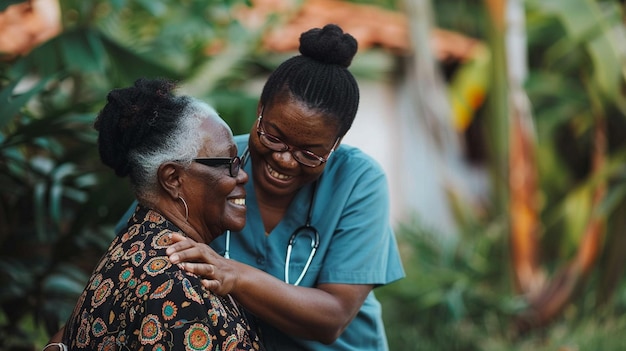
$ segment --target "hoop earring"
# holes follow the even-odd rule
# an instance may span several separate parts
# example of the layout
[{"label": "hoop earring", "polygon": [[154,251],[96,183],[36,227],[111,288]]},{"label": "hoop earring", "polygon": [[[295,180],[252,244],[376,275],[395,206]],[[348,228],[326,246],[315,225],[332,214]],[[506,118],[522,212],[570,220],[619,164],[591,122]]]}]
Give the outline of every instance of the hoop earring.
[{"label": "hoop earring", "polygon": [[185,210],[185,221],[189,220],[188,219],[189,210],[188,206],[186,202],[183,198],[179,196],[179,198],[182,202],[184,206]]}]

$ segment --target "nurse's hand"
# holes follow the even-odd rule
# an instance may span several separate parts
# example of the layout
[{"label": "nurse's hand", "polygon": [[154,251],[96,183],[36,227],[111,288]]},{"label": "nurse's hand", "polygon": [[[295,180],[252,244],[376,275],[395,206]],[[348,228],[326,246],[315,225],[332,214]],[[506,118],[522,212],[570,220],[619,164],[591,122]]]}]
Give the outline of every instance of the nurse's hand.
[{"label": "nurse's hand", "polygon": [[171,238],[174,243],[167,248],[166,252],[171,262],[178,265],[187,272],[195,274],[201,278],[201,282],[205,288],[219,295],[225,295],[230,293],[235,287],[239,277],[235,269],[232,261],[224,258],[207,245],[193,240],[178,234],[172,234]]}]

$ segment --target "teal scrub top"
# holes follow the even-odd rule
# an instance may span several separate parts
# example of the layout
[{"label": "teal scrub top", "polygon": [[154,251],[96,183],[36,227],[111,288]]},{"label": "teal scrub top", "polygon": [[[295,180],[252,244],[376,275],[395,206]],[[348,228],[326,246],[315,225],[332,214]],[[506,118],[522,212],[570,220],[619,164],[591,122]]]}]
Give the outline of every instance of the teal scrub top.
[{"label": "teal scrub top", "polygon": [[[308,269],[299,285],[310,288],[323,283],[348,284],[371,284],[379,286],[401,279],[405,275],[390,220],[388,183],[383,170],[375,160],[357,148],[342,144],[329,158],[322,176],[318,179],[314,198],[312,183],[299,190],[280,223],[266,236],[255,196],[250,161],[243,166],[250,178],[246,186],[247,220],[242,232],[231,232],[229,236],[229,252],[230,258],[258,268],[282,280],[285,278],[285,266],[288,243],[295,230],[305,224],[311,203],[311,224],[319,232],[319,245]],[[388,349],[380,305],[372,290],[355,318],[336,341],[330,345],[292,337],[261,321],[262,338],[267,350],[338,350],[379,351]],[[289,283],[293,284],[302,272],[311,251],[311,239],[305,235],[298,235],[292,248],[289,267]],[[223,255],[226,248],[227,235],[221,235],[210,244],[217,252]],[[241,154],[247,148],[249,135],[239,135],[234,138]]]},{"label": "teal scrub top", "polygon": [[[247,162],[243,169],[251,176],[246,186],[247,221],[243,231],[230,233],[230,258],[258,268],[280,279],[285,280],[285,266],[288,243],[295,230],[305,224],[311,203],[311,224],[319,232],[319,245],[300,286],[311,287],[324,283],[385,285],[405,276],[390,220],[390,204],[387,180],[383,170],[375,160],[357,148],[345,145],[341,145],[329,158],[322,176],[318,179],[314,198],[312,183],[299,190],[282,220],[269,235],[265,234],[253,186],[251,163]],[[338,339],[330,345],[293,338],[268,325],[262,325],[262,336],[267,350],[388,350],[382,318],[381,307],[371,291],[358,314]],[[294,283],[301,274],[311,251],[311,238],[305,235],[298,235],[292,248],[289,267],[289,283]],[[220,255],[225,253],[226,235],[221,235],[210,244]],[[234,137],[241,154],[248,146],[248,135]]]}]

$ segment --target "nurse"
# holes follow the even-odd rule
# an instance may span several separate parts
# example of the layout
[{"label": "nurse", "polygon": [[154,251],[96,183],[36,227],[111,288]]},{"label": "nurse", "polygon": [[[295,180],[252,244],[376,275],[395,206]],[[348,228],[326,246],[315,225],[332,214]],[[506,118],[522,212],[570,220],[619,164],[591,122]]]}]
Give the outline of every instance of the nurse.
[{"label": "nurse", "polygon": [[357,148],[340,144],[355,118],[359,101],[359,88],[348,68],[357,50],[357,41],[334,24],[304,32],[300,38],[300,54],[285,61],[273,72],[264,86],[257,110],[258,117],[248,134],[234,137],[246,160],[243,168],[251,177],[246,185],[248,213],[243,231],[227,233],[213,241],[209,247],[175,235],[175,243],[167,251],[171,261],[204,278],[203,284],[217,294],[231,294],[246,308],[262,320],[262,332],[267,350],[387,350],[388,346],[382,321],[381,307],[374,295],[373,289],[405,277],[390,221],[388,185],[384,172],[376,162]]}]

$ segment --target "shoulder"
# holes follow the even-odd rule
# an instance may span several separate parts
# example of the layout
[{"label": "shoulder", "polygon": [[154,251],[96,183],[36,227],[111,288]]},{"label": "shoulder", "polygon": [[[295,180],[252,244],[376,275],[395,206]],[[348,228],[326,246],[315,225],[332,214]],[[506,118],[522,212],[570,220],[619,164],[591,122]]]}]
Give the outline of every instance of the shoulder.
[{"label": "shoulder", "polygon": [[[357,203],[362,202],[365,198],[383,202],[387,200],[389,189],[387,178],[381,165],[369,155],[356,147],[348,145],[341,145],[330,157],[318,184],[319,193],[332,194],[332,201],[341,202],[342,199],[348,202],[353,202]],[[321,194],[317,197],[323,197]]]},{"label": "shoulder", "polygon": [[334,178],[348,177],[354,179],[354,178],[363,177],[380,178],[385,179],[386,177],[383,168],[375,159],[358,148],[350,145],[341,144],[339,148],[332,154],[328,161],[324,174],[330,174]]},{"label": "shoulder", "polygon": [[241,134],[239,135],[235,135],[234,137],[235,145],[236,143],[238,149],[238,153],[241,155],[247,147],[248,146],[249,134]]}]

